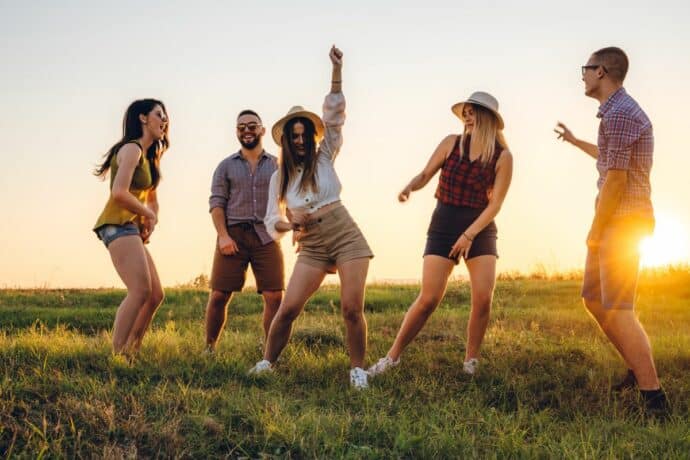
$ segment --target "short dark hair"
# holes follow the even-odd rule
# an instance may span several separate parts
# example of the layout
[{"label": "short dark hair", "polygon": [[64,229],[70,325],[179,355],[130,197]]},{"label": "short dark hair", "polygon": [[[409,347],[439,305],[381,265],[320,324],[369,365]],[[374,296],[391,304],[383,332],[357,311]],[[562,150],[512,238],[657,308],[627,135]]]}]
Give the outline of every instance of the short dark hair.
[{"label": "short dark hair", "polygon": [[262,121],[260,116],[254,111],[249,109],[244,109],[246,110],[243,110],[238,114],[237,119],[238,119],[244,115],[252,115],[258,118],[260,122],[261,121]]},{"label": "short dark hair", "polygon": [[621,83],[624,81],[628,70],[629,62],[626,53],[621,49],[617,47],[606,47],[594,52],[593,56],[600,60],[599,64],[605,66],[608,75],[614,80]]}]

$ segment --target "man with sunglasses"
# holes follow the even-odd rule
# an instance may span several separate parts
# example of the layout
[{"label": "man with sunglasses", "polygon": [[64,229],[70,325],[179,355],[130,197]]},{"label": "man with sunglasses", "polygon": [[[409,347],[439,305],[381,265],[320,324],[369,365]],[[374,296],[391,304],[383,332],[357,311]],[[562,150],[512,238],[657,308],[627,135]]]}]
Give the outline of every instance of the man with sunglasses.
[{"label": "man with sunglasses", "polygon": [[283,256],[279,243],[273,240],[267,231],[263,221],[266,211],[270,178],[277,168],[277,159],[262,148],[262,138],[266,131],[258,114],[251,110],[244,110],[238,114],[236,135],[241,146],[240,150],[226,158],[218,165],[213,176],[209,206],[217,237],[211,279],[211,290],[206,311],[206,343],[208,352],[213,352],[226,319],[227,306],[234,292],[241,291],[245,282],[247,269],[250,263],[255,277],[258,292],[262,294],[264,302],[263,319],[264,337],[268,332],[271,322],[280,304],[284,287],[284,269]]},{"label": "man with sunglasses", "polygon": [[586,307],[628,366],[629,370],[624,380],[611,389],[617,391],[638,388],[644,400],[647,413],[653,415],[666,415],[669,411],[669,405],[658,378],[648,336],[635,314],[634,307],[639,264],[639,244],[642,238],[652,233],[654,226],[654,215],[651,199],[650,174],[653,156],[653,132],[650,120],[634,99],[622,87],[628,68],[628,58],[620,48],[608,47],[595,52],[581,69],[586,95],[599,101],[600,105],[597,115],[600,121],[597,145],[576,138],[564,124],[559,122],[556,131],[559,138],[576,146],[595,159],[599,177],[597,184],[599,191],[595,207],[595,214],[587,239],[588,250],[584,274],[582,296]]}]

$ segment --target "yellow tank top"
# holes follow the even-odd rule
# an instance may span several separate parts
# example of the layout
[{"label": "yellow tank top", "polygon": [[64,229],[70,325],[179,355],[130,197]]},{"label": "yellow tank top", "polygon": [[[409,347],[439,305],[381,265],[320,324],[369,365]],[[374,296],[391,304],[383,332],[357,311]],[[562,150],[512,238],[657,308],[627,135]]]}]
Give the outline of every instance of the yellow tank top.
[{"label": "yellow tank top", "polygon": [[[149,193],[153,188],[153,183],[149,161],[142,150],[140,161],[134,171],[129,190],[143,205]],[[94,227],[94,231],[106,224],[123,225],[130,222],[139,224],[140,216],[124,208],[116,203],[111,196],[110,196],[105,206]],[[110,173],[110,189],[112,190],[113,183],[118,170],[118,158],[116,153],[111,160]],[[136,144],[141,147],[137,142],[133,142]]]}]

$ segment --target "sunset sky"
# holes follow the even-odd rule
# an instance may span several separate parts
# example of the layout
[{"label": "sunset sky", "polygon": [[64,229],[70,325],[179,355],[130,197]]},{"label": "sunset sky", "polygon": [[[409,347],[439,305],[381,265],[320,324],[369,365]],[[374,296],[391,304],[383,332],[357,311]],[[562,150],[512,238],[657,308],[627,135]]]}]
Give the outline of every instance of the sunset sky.
[{"label": "sunset sky", "polygon": [[[221,160],[238,149],[234,126],[237,112],[253,107],[268,127],[297,103],[319,112],[330,81],[329,47],[334,43],[344,51],[343,86],[348,105],[343,148],[335,166],[344,187],[342,199],[362,229],[376,255],[370,267],[370,281],[420,278],[425,234],[433,207],[437,177],[406,204],[397,203],[397,192],[421,169],[442,137],[463,129],[449,107],[476,90],[488,91],[498,98],[515,164],[513,183],[498,220],[499,271],[568,270],[583,266],[586,234],[593,214],[596,172],[593,159],[557,139],[552,128],[561,119],[581,138],[596,141],[598,101],[585,97],[579,71],[593,50],[612,45],[623,47],[632,61],[625,87],[651,118],[655,133],[655,161],[652,173],[653,200],[660,224],[652,262],[690,263],[690,152],[687,144],[690,68],[690,8],[685,1],[568,2],[352,1],[345,2],[125,1],[0,1],[0,156],[0,287],[83,287],[122,286],[105,249],[91,229],[107,198],[109,188],[89,173],[109,147],[120,138],[123,112],[136,97],[162,98],[170,114],[172,147],[162,160],[163,179],[159,187],[160,221],[149,247],[165,285],[171,286],[210,272],[215,235],[207,207],[212,172]],[[291,269],[295,257],[285,238],[286,266]],[[263,144],[270,153],[279,151],[268,135]],[[453,273],[464,275],[464,266]]]}]

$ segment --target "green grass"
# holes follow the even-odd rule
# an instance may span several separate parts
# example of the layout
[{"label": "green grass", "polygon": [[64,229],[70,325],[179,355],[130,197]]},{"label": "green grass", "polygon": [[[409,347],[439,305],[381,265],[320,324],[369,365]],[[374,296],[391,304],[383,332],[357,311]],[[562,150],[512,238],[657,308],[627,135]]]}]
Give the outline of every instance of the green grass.
[{"label": "green grass", "polygon": [[[690,269],[646,273],[640,283],[638,313],[652,339],[660,375],[673,405],[674,416],[665,423],[640,418],[634,394],[612,395],[606,388],[624,373],[623,365],[581,307],[578,280],[501,280],[497,287],[491,321],[482,352],[480,373],[472,379],[461,372],[469,298],[467,284],[455,283],[425,329],[407,351],[399,368],[372,381],[368,392],[351,391],[336,286],[320,289],[296,323],[294,334],[273,375],[253,380],[245,373],[261,356],[260,302],[255,293],[244,293],[233,300],[226,330],[215,357],[203,356],[203,313],[207,295],[205,290],[170,289],[137,360],[131,364],[111,355],[109,329],[123,291],[103,290],[0,291],[0,457],[25,458],[156,458],[160,457],[393,458],[525,457],[554,458],[688,458],[690,454],[690,311]],[[370,364],[383,355],[391,344],[404,312],[417,293],[418,286],[376,285],[367,289]]]}]

